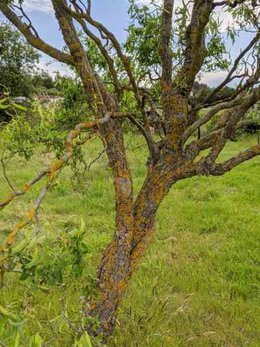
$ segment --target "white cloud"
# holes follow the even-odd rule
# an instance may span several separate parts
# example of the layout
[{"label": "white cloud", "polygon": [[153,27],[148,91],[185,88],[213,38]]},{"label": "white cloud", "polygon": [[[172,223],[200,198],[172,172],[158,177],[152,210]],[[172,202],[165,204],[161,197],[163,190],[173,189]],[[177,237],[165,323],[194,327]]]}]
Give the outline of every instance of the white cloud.
[{"label": "white cloud", "polygon": [[211,72],[205,73],[201,76],[200,81],[202,83],[203,83],[207,84],[211,86],[215,86],[217,85],[226,77],[227,73],[226,71],[220,71],[216,72]]},{"label": "white cloud", "polygon": [[57,72],[58,73],[61,75],[72,76],[74,76],[74,74],[70,68],[65,64],[63,64],[52,59],[44,55],[40,61],[38,65],[39,69],[46,71],[52,76],[55,76]]},{"label": "white cloud", "polygon": [[43,12],[48,13],[53,12],[53,8],[50,0],[25,0],[23,4],[25,11],[30,12]]},{"label": "white cloud", "polygon": [[[228,72],[226,71],[218,71],[214,72],[208,72],[200,75],[199,81],[200,83],[204,83],[212,87],[215,87],[221,83],[227,76]],[[237,86],[240,80],[241,79],[235,79],[227,85],[230,87],[234,87]]]},{"label": "white cloud", "polygon": [[160,5],[164,2],[161,0],[154,1],[152,0],[136,0],[136,4],[141,5],[152,5],[152,3],[156,5]]}]

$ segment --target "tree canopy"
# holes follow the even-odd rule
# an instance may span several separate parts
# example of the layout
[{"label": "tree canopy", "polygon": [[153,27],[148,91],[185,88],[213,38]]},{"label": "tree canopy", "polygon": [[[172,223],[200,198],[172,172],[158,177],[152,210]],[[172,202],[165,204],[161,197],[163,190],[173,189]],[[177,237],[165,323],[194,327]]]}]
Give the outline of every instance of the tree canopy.
[{"label": "tree canopy", "polygon": [[39,54],[32,46],[27,43],[22,35],[11,25],[4,23],[0,23],[0,67],[1,83],[12,91],[12,96],[28,96],[31,94],[33,85],[31,77],[34,70],[39,59]]}]

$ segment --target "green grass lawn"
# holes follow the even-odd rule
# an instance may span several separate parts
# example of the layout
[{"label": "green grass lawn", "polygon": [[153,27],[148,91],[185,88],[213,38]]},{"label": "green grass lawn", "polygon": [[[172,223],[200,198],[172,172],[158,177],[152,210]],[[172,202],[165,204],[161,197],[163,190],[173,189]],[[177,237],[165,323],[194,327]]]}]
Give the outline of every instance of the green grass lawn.
[{"label": "green grass lawn", "polygon": [[[214,346],[237,347],[260,347],[260,304],[259,289],[260,269],[260,157],[244,164],[222,177],[197,177],[180,182],[174,186],[159,210],[157,232],[141,266],[133,277],[118,316],[118,322],[114,335],[108,343],[108,347]],[[73,347],[74,333],[62,317],[65,311],[71,321],[77,320],[82,304],[82,296],[88,289],[95,275],[95,268],[102,251],[113,235],[114,213],[112,179],[103,156],[78,184],[72,186],[70,169],[66,168],[45,200],[40,211],[41,232],[46,238],[45,242],[57,245],[63,234],[78,226],[81,217],[85,223],[86,233],[85,240],[91,252],[85,257],[85,270],[81,278],[67,278],[63,286],[55,287],[49,285],[43,290],[31,285],[31,281],[19,281],[19,274],[8,274],[5,279],[5,285],[0,291],[0,304],[24,319],[24,334],[21,338],[19,346],[29,346],[30,336],[39,333],[47,346]],[[21,218],[26,210],[32,205],[39,187],[37,186],[25,196],[18,199],[1,212],[0,233],[2,240],[8,228]],[[145,172],[145,146],[142,139],[134,135],[127,135],[127,148],[133,172],[136,192],[142,183]],[[8,171],[10,178],[17,188],[33,177],[37,171],[51,159],[39,155],[28,162],[21,159],[10,164]],[[221,159],[227,158],[256,142],[255,138],[245,137],[234,143],[229,143]],[[86,156],[89,162],[95,157],[101,147],[98,142],[86,144]],[[9,190],[1,173],[0,180],[0,201],[8,194]],[[0,338],[0,342],[13,347],[13,340]]]}]

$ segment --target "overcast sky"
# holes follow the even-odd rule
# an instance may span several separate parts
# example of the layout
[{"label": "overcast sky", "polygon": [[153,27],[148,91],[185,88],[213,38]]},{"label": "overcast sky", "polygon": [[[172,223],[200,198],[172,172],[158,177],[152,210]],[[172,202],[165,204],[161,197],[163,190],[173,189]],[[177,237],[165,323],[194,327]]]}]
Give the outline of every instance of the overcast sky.
[{"label": "overcast sky", "polygon": [[[54,16],[50,0],[25,0],[24,5],[40,35],[43,39],[58,48],[62,48],[64,45],[56,20]],[[92,14],[94,18],[100,21],[107,26],[110,30],[114,32],[119,40],[123,41],[126,35],[125,29],[128,26],[129,20],[127,12],[128,8],[128,0],[92,0]],[[46,69],[50,72],[59,71],[64,74],[69,70],[64,66],[51,60],[50,58],[42,57],[40,64],[42,68]],[[202,81],[213,86],[217,84],[222,80],[226,73],[222,71],[214,73],[209,73],[204,76]],[[232,56],[236,56],[241,49],[249,39],[248,34],[242,33],[234,47],[230,46]],[[221,30],[223,31],[227,24],[232,19],[226,14],[221,12],[221,18],[223,22]],[[150,3],[150,0],[137,0],[141,3]],[[4,17],[0,17],[0,21],[4,21]]]}]

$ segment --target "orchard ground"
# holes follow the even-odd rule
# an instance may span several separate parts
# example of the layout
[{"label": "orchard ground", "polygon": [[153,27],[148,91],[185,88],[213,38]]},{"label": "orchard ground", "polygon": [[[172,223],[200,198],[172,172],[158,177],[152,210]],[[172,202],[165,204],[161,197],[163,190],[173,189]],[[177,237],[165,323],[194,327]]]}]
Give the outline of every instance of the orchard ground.
[{"label": "orchard ground", "polygon": [[[128,347],[195,346],[256,347],[260,345],[260,277],[259,273],[260,255],[260,157],[243,164],[222,177],[197,177],[182,181],[175,185],[159,210],[157,231],[152,244],[132,282],[119,312],[117,326],[113,336],[108,343],[108,347]],[[79,319],[83,295],[89,291],[95,277],[95,269],[102,251],[112,236],[114,219],[113,190],[110,172],[104,154],[75,186],[71,184],[71,171],[69,167],[64,170],[52,190],[45,199],[40,211],[40,237],[44,236],[44,242],[56,245],[63,244],[65,234],[78,227],[82,219],[85,224],[85,242],[90,249],[84,260],[85,268],[81,278],[66,277],[61,286],[33,285],[30,280],[20,281],[18,273],[6,274],[5,284],[0,293],[0,305],[21,318],[23,325],[19,346],[28,346],[30,337],[38,333],[44,340],[44,346],[72,347],[76,332],[72,327],[85,323]],[[18,189],[51,161],[51,156],[38,155],[28,162],[21,159],[11,162],[7,168],[8,176]],[[11,226],[32,206],[41,184],[0,212],[0,240]],[[143,139],[133,134],[127,134],[126,139],[127,152],[129,156],[136,190],[142,185],[145,169],[145,156]],[[256,136],[243,136],[236,142],[229,142],[221,158],[227,158],[256,143]],[[89,164],[102,149],[99,141],[90,141],[85,146],[85,154]],[[10,191],[1,172],[0,181],[0,201],[4,198]],[[14,342],[0,337],[0,341],[8,346],[14,346]],[[23,239],[25,230],[18,236]]]}]

